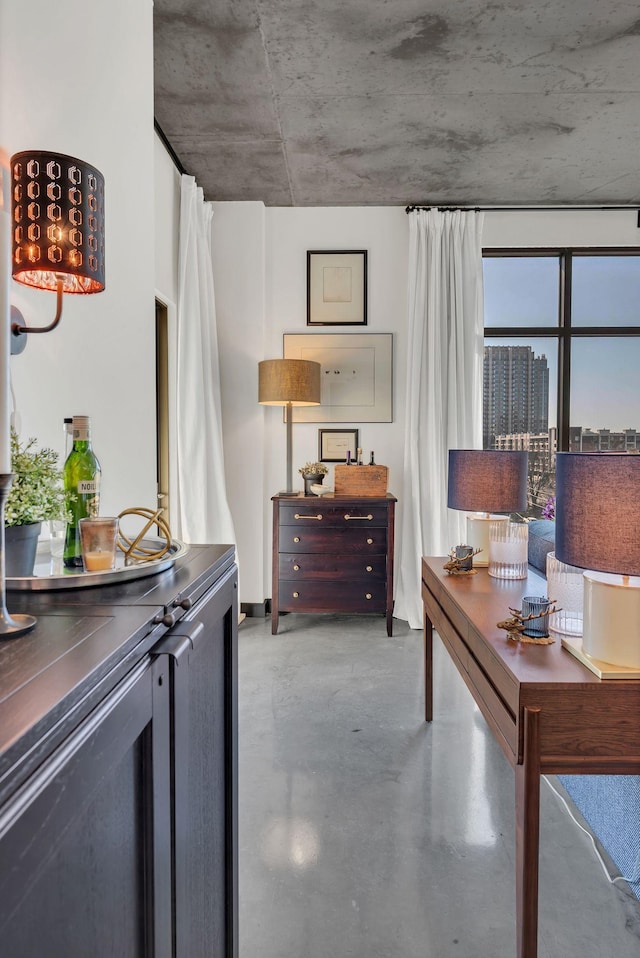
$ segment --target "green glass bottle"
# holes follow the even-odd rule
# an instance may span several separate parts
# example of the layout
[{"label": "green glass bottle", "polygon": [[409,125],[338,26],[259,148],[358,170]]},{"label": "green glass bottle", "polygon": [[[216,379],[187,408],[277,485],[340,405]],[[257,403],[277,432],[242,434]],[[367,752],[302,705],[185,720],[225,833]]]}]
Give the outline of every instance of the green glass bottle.
[{"label": "green glass bottle", "polygon": [[83,568],[80,537],[79,520],[86,517],[97,516],[99,512],[101,469],[91,445],[90,418],[85,416],[73,416],[73,445],[64,465],[64,486],[70,518],[67,524],[63,558],[65,568]]}]

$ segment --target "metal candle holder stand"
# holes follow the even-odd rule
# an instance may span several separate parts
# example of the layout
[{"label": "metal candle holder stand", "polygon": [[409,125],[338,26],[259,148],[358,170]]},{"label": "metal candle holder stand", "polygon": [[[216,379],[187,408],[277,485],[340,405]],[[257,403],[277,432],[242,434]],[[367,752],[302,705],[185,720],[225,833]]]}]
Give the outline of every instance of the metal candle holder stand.
[{"label": "metal candle holder stand", "polygon": [[37,621],[35,617],[20,613],[12,615],[6,610],[5,546],[5,531],[4,520],[6,500],[14,478],[14,473],[0,474],[0,639],[17,637],[28,632],[35,627]]}]

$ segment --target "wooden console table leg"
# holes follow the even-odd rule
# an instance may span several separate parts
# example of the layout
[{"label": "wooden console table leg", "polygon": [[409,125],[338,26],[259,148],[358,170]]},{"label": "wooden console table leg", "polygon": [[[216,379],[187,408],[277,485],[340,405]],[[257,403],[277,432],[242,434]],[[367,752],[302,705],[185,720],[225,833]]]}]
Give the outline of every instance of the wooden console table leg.
[{"label": "wooden console table leg", "polygon": [[515,767],[516,835],[516,880],[517,958],[537,958],[538,920],[539,827],[540,807],[540,708],[524,708],[524,743],[522,764]]},{"label": "wooden console table leg", "polygon": [[433,717],[433,626],[425,611],[424,616],[424,627],[423,631],[424,639],[424,669],[425,699],[425,722],[431,722]]}]

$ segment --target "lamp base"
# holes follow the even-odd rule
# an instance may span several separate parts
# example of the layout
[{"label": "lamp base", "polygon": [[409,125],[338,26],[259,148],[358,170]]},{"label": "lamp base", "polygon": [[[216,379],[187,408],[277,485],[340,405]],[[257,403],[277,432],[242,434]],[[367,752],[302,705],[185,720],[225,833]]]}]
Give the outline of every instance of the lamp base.
[{"label": "lamp base", "polygon": [[479,549],[483,551],[473,557],[473,567],[487,567],[489,563],[489,539],[490,523],[493,521],[509,521],[509,516],[484,513],[472,513],[467,515],[467,544],[471,546],[473,550]]},{"label": "lamp base", "polygon": [[618,666],[592,657],[584,651],[581,637],[566,634],[562,634],[560,638],[563,647],[591,671],[601,679],[640,679],[640,669]]},{"label": "lamp base", "polygon": [[279,491],[277,495],[282,498],[286,497],[291,498],[296,498],[304,494],[300,491],[293,491],[283,490]]},{"label": "lamp base", "polygon": [[625,576],[584,571],[583,651],[593,659],[614,665],[640,670],[640,577]]},{"label": "lamp base", "polygon": [[37,623],[37,618],[26,614],[18,614],[10,615],[5,608],[0,611],[0,639],[17,637],[31,631]]}]

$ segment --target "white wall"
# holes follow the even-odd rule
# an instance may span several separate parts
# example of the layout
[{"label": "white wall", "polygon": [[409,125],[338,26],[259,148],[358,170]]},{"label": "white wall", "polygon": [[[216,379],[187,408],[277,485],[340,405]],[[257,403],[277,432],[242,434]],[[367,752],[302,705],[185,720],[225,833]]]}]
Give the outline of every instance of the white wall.
[{"label": "white wall", "polygon": [[[286,445],[282,409],[257,405],[258,364],[261,359],[282,357],[283,333],[322,332],[306,327],[306,253],[308,249],[368,249],[369,276],[368,325],[357,332],[394,333],[394,421],[390,423],[338,423],[336,427],[358,426],[366,457],[374,449],[377,462],[390,466],[390,492],[400,493],[403,452],[407,263],[408,235],[405,212],[398,208],[265,208],[260,204],[214,203],[214,274],[222,369],[224,441],[229,497],[237,535],[241,580],[241,602],[258,604],[271,595],[271,496],[285,485]],[[294,487],[303,488],[297,467],[318,457],[318,430],[327,423],[300,423],[293,426]],[[354,326],[333,331],[355,333]],[[333,485],[332,471],[324,483]]]},{"label": "white wall", "polygon": [[[236,527],[242,576],[241,601],[256,604],[271,595],[271,496],[285,484],[285,433],[281,409],[257,406],[257,365],[260,359],[281,357],[283,332],[322,332],[306,326],[306,250],[311,249],[367,249],[369,253],[369,324],[362,332],[392,332],[394,336],[394,421],[389,424],[353,422],[344,425],[358,426],[365,455],[374,448],[377,462],[390,466],[390,491],[401,494],[404,438],[408,251],[408,219],[402,208],[262,208],[261,204],[220,204],[214,204],[214,271],[223,374],[223,409],[225,429],[225,456],[231,507]],[[486,213],[483,237],[484,247],[635,246],[640,242],[636,211],[542,211]],[[317,429],[327,424],[294,424],[293,444],[294,480],[298,466],[317,457]],[[396,525],[396,550],[400,549],[400,521]],[[324,482],[333,485],[331,473]],[[402,500],[397,507],[401,518]]]},{"label": "white wall", "polygon": [[[152,0],[111,0],[106,4],[88,4],[83,0],[68,0],[54,7],[44,0],[30,0],[27,14],[23,3],[3,2],[0,38],[0,148],[8,154],[30,148],[58,150],[93,163],[105,176],[106,290],[93,296],[65,296],[62,324],[51,333],[30,336],[24,353],[11,359],[11,373],[24,437],[35,435],[41,443],[62,451],[62,421],[65,416],[84,413],[92,417],[94,446],[103,468],[102,513],[113,513],[135,505],[150,506],[155,504],[155,422],[153,112]],[[45,325],[53,319],[56,296],[11,282],[11,299],[31,325]],[[74,57],[67,63],[64,51],[71,49]]]}]

